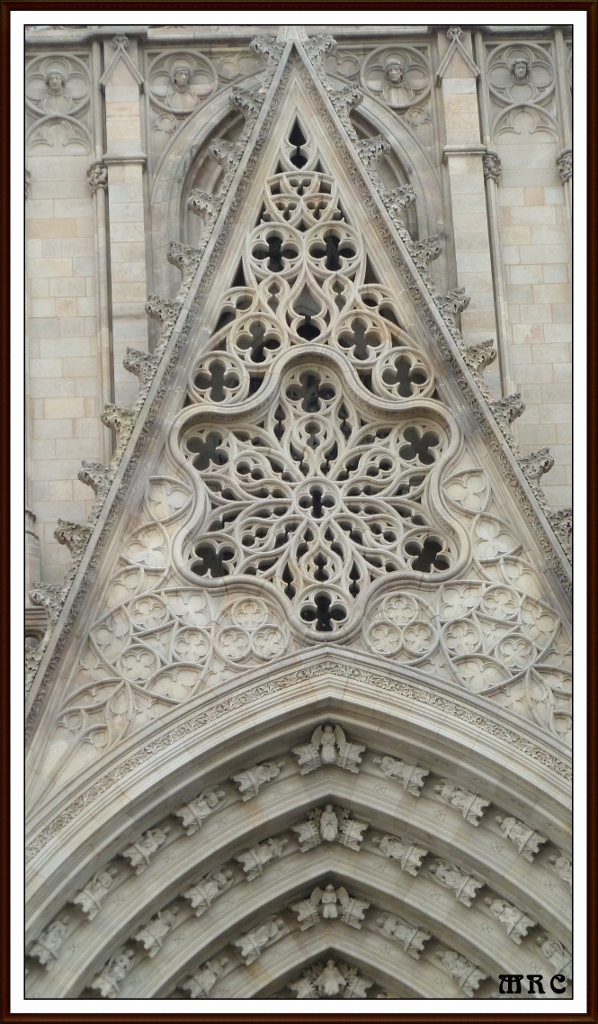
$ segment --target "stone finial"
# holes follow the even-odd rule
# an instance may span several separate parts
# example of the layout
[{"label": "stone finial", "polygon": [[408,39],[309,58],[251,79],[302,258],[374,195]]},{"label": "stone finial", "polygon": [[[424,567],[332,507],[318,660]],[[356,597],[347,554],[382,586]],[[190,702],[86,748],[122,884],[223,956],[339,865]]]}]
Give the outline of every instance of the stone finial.
[{"label": "stone finial", "polygon": [[462,29],[458,26],[451,26],[447,31],[447,37],[450,42],[456,41],[460,41],[464,34]]}]

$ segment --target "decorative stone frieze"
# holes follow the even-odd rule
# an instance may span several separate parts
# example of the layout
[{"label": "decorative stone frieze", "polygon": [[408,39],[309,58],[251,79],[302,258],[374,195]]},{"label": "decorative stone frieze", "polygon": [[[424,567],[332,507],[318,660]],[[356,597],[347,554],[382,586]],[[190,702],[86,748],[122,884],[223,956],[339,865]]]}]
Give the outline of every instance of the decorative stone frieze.
[{"label": "decorative stone frieze", "polygon": [[157,109],[172,113],[177,117],[186,117],[194,112],[207,100],[217,87],[218,75],[213,65],[205,55],[195,52],[184,51],[174,52],[170,51],[155,58],[152,62],[148,71],[149,92],[152,105]]},{"label": "decorative stone frieze", "polygon": [[511,816],[503,817],[497,815],[495,820],[499,823],[502,832],[516,847],[521,855],[527,860],[531,862],[536,854],[539,852],[540,846],[548,841],[547,839],[528,827],[522,822]]},{"label": "decorative stone frieze", "polygon": [[313,734],[310,743],[294,748],[292,752],[297,756],[301,774],[306,774],[323,766],[335,766],[358,774],[362,755],[367,747],[346,740],[344,732],[339,725],[326,724],[317,728]]}]

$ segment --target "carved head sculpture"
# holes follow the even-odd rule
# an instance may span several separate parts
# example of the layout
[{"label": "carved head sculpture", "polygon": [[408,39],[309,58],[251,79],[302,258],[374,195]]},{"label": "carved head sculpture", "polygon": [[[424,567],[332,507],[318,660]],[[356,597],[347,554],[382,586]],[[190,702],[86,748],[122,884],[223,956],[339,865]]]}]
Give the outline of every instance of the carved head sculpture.
[{"label": "carved head sculpture", "polygon": [[54,95],[57,95],[61,94],[65,86],[65,78],[62,72],[56,69],[52,69],[47,74],[45,78],[45,82],[49,92]]},{"label": "carved head sculpture", "polygon": [[524,58],[518,58],[511,66],[511,71],[515,83],[520,85],[527,83],[530,70],[530,64],[528,60]]},{"label": "carved head sculpture", "polygon": [[401,62],[395,58],[390,60],[389,60],[384,69],[385,76],[390,83],[397,86],[403,84],[405,76],[405,68]]},{"label": "carved head sculpture", "polygon": [[179,91],[184,92],[188,90],[191,75],[189,67],[185,65],[180,65],[174,68],[172,78],[174,87]]}]

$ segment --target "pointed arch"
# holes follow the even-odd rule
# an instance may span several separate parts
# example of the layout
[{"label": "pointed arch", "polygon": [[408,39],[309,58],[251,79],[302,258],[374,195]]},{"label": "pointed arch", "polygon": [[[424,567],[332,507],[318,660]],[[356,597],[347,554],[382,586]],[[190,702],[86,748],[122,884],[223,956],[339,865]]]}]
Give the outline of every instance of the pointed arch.
[{"label": "pointed arch", "polygon": [[[493,456],[500,432],[472,379],[455,376],[463,358],[436,310],[419,311],[423,283],[412,277],[407,251],[359,162],[368,152],[350,149],[312,101],[319,85],[302,54],[290,61],[288,43],[264,103],[248,126],[248,159],[230,172],[231,192],[194,196],[209,225],[186,302],[160,306],[173,316],[137,419],[130,415],[130,444],[97,524],[73,588],[81,587],[76,630],[62,652],[55,637],[39,672],[53,678],[31,753],[29,928],[33,951],[44,928],[67,928],[70,972],[33,970],[31,993],[81,995],[103,977],[110,995],[169,998],[179,982],[214,957],[230,960],[237,992],[272,995],[330,949],[384,986],[375,913],[368,919],[366,955],[337,927],[298,941],[288,904],[328,876],[429,932],[444,949],[491,977],[519,951],[504,925],[504,907],[565,940],[568,933],[566,876],[554,868],[567,851],[569,802],[567,626],[561,593],[549,584],[544,550]],[[230,959],[231,936],[263,921],[265,911],[287,915],[281,962],[268,979]],[[209,906],[199,929],[183,892],[215,871],[225,880],[214,913]],[[232,782],[266,761],[272,778],[249,802]],[[439,967],[425,956],[417,991],[430,992]],[[538,942],[534,936],[523,951],[533,973]],[[138,935],[154,928],[147,962]],[[302,849],[300,825],[308,823],[313,848]],[[66,642],[67,602],[56,635]],[[117,511],[129,477],[128,513]],[[319,751],[325,729],[336,753]],[[97,891],[98,913],[84,909]],[[405,765],[420,779],[409,788]],[[479,811],[467,820],[462,800]],[[487,910],[481,888],[497,906]]]}]

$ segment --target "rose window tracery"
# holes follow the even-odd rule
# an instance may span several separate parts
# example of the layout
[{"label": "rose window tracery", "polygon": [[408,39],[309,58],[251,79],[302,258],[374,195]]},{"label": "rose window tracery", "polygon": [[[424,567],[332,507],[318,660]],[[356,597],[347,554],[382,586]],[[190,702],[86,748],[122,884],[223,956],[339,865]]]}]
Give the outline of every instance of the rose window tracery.
[{"label": "rose window tracery", "polygon": [[292,604],[296,624],[324,634],[348,625],[353,608],[370,584],[393,573],[446,573],[458,558],[458,545],[439,494],[438,475],[458,448],[457,428],[445,407],[437,400],[432,368],[402,326],[391,291],[379,281],[359,230],[349,221],[335,178],[325,173],[301,125],[296,121],[283,144],[278,172],[266,180],[258,223],[248,234],[233,287],[225,293],[208,353],[202,355],[190,373],[188,396],[193,405],[182,413],[177,436],[182,456],[196,472],[195,485],[208,496],[209,509],[185,550],[186,566],[206,587],[233,575],[265,580]]}]

